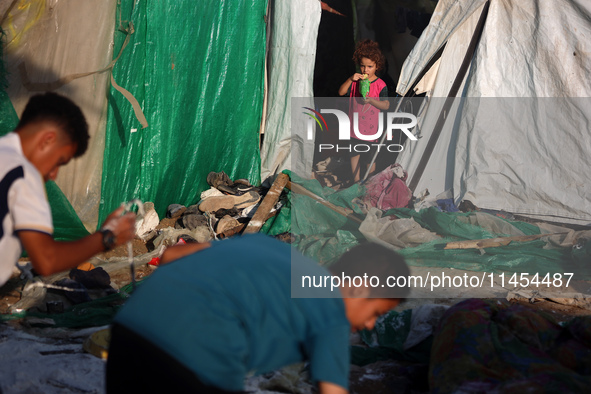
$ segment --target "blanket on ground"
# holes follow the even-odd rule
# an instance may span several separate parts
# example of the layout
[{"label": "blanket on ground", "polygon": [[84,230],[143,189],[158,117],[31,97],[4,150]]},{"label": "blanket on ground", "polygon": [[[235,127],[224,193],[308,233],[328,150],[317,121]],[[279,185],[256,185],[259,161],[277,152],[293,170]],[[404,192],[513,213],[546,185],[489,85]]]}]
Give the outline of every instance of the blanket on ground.
[{"label": "blanket on ground", "polygon": [[550,316],[522,305],[494,300],[469,299],[456,304],[445,313],[433,338],[429,374],[430,392],[437,393],[459,392],[463,393],[490,392],[508,393],[545,392],[558,392],[579,393],[588,392],[591,385],[591,316],[577,317],[565,324],[559,324]]}]

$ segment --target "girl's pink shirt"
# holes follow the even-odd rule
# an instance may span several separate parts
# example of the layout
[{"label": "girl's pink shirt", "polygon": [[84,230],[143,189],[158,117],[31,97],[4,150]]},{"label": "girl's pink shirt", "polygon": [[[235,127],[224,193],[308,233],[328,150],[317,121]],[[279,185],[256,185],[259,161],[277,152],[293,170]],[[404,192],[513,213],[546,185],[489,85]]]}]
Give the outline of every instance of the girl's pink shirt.
[{"label": "girl's pink shirt", "polygon": [[[364,102],[363,98],[359,90],[359,81],[352,83],[351,87],[349,109],[349,116],[351,123],[351,127],[350,134],[352,138],[358,139],[353,132],[353,113],[355,112],[359,113],[359,133],[365,135],[374,135],[377,131],[379,124],[379,115],[381,111],[379,109],[368,103]],[[374,98],[379,98],[380,91],[387,85],[382,79],[378,78],[370,83],[370,89],[367,97]],[[378,139],[367,141],[368,142],[376,142]]]}]

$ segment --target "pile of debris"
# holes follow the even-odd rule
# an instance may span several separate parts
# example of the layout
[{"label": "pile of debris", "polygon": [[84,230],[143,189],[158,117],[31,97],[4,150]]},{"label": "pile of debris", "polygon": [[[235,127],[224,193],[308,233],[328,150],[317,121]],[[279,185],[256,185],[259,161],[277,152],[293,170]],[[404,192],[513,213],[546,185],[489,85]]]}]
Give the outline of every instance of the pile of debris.
[{"label": "pile of debris", "polygon": [[328,157],[314,165],[313,175],[323,187],[329,187],[335,190],[340,190],[351,185],[352,181],[351,176],[351,169],[349,161],[342,157]]},{"label": "pile of debris", "polygon": [[[261,206],[262,200],[269,192],[269,188],[263,186],[257,187],[252,185],[245,179],[231,180],[224,171],[208,173],[207,181],[211,188],[200,194],[200,201],[196,204],[188,206],[177,204],[169,205],[166,213],[166,217],[160,220],[154,208],[154,204],[149,202],[144,204],[145,215],[138,221],[136,228],[138,237],[145,243],[148,252],[156,250],[179,243],[186,243],[205,242],[215,239],[223,239],[243,232]],[[273,200],[270,209],[265,216],[263,222],[278,212],[282,205],[278,198],[282,188]]]},{"label": "pile of debris", "polygon": [[[164,218],[160,219],[152,202],[146,202],[138,211],[143,213],[136,224],[137,236],[130,245],[122,245],[115,249],[101,254],[90,260],[93,264],[86,263],[90,268],[79,267],[68,273],[60,273],[44,279],[37,278],[33,281],[27,281],[32,275],[22,275],[16,272],[3,293],[7,301],[0,305],[1,312],[37,311],[43,313],[60,313],[74,305],[86,302],[114,293],[119,289],[150,274],[166,247],[181,243],[207,242],[216,239],[221,239],[247,232],[258,232],[266,221],[279,212],[284,203],[279,198],[289,178],[284,174],[279,175],[271,187],[254,186],[244,179],[232,181],[224,171],[210,173],[206,179],[211,188],[202,193],[197,204],[187,206],[176,204],[169,205]],[[285,241],[290,241],[291,237],[278,237]],[[27,268],[31,264],[23,261]]]}]

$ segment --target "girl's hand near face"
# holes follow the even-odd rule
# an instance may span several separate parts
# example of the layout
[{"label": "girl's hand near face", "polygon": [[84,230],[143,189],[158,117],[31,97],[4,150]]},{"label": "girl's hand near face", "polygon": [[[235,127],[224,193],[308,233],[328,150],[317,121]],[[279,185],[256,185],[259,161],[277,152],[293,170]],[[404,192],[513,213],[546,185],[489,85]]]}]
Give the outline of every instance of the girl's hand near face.
[{"label": "girl's hand near face", "polygon": [[352,81],[355,82],[361,80],[359,79],[363,79],[363,75],[365,75],[360,73],[355,73],[351,78]]},{"label": "girl's hand near face", "polygon": [[352,84],[353,83],[358,81],[363,78],[363,74],[359,73],[355,73],[343,83],[339,89],[339,95],[342,96],[346,94],[349,88]]}]

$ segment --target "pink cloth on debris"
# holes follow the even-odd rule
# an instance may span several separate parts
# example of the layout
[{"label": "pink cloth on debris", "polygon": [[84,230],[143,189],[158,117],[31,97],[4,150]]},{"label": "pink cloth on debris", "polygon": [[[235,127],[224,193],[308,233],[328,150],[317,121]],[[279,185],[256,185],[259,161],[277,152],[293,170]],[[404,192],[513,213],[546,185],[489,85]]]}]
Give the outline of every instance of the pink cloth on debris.
[{"label": "pink cloth on debris", "polygon": [[408,175],[403,169],[403,178],[400,178],[394,173],[395,167],[400,167],[400,164],[394,164],[374,176],[365,184],[366,190],[366,194],[364,198],[365,203],[373,207],[384,210],[396,208],[406,207],[412,197],[412,193],[405,183]]}]

